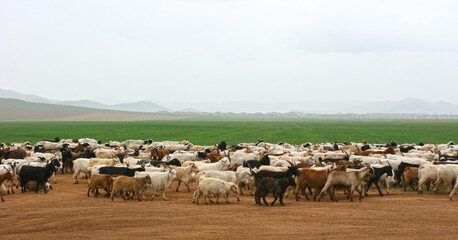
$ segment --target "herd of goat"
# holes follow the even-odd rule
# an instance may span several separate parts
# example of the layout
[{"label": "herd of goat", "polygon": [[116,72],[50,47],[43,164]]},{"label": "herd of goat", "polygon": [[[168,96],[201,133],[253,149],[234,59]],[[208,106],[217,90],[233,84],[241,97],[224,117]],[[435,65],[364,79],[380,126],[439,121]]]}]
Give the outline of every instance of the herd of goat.
[{"label": "herd of goat", "polygon": [[186,140],[178,141],[127,140],[123,142],[111,141],[104,144],[91,138],[73,139],[57,139],[51,140],[43,140],[33,145],[29,142],[21,143],[0,144],[0,199],[4,201],[3,195],[12,193],[20,187],[22,192],[29,190],[37,192],[42,188],[45,193],[52,188],[51,182],[56,183],[55,175],[58,171],[62,174],[73,172],[73,182],[78,184],[78,178],[87,177],[88,181],[87,197],[92,193],[96,198],[102,188],[105,192],[105,197],[110,197],[112,201],[117,194],[125,200],[136,197],[140,201],[145,198],[145,190],[152,189],[152,199],[162,192],[162,199],[167,200],[165,193],[172,181],[177,181],[176,192],[184,184],[187,191],[191,191],[189,184],[194,182],[198,184],[193,196],[192,202],[198,204],[201,199],[207,204],[215,197],[217,204],[221,196],[229,204],[228,195],[234,192],[238,199],[245,188],[254,194],[256,204],[267,205],[266,196],[272,194],[274,198],[272,205],[278,200],[283,205],[283,197],[293,193],[298,202],[303,195],[309,201],[309,193],[314,200],[319,200],[327,194],[332,200],[337,201],[335,191],[340,190],[353,202],[353,191],[358,191],[359,200],[367,196],[367,192],[373,184],[378,191],[379,195],[384,196],[380,185],[385,185],[389,195],[391,186],[401,185],[404,190],[408,186],[422,194],[424,188],[437,192],[440,186],[444,186],[450,193],[450,201],[458,188],[458,149],[453,141],[446,144],[406,144],[398,145],[394,142],[386,144],[368,144],[365,140],[361,143],[306,143],[299,145],[284,143],[271,144],[261,140],[255,143],[241,143],[228,147],[225,141],[211,146],[195,145]]}]

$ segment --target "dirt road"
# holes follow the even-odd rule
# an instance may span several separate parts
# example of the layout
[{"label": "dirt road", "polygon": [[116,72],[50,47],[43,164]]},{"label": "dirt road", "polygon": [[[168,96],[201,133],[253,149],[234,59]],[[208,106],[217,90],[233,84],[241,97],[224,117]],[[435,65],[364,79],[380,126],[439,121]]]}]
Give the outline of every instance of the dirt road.
[{"label": "dirt road", "polygon": [[[330,202],[329,197],[325,197],[322,202],[297,202],[292,198],[285,199],[285,206],[276,205],[272,207],[255,206],[253,196],[243,195],[240,202],[236,202],[235,195],[230,197],[231,204],[195,205],[191,203],[192,194],[182,190],[178,193],[174,192],[175,182],[167,193],[168,201],[164,201],[159,196],[153,201],[143,201],[131,200],[124,202],[118,195],[113,202],[103,197],[86,197],[87,185],[85,180],[81,180],[79,185],[72,183],[70,174],[56,176],[59,184],[54,184],[54,189],[45,194],[41,191],[37,194],[33,192],[22,193],[18,190],[15,194],[5,195],[5,202],[0,203],[0,216],[1,222],[0,233],[1,239],[79,239],[83,238],[110,239],[158,238],[163,239],[264,239],[388,239],[458,239],[458,195],[456,201],[450,202],[446,193],[417,195],[411,192],[404,193],[396,189],[393,195],[381,197],[372,192],[371,196],[360,201],[348,202],[341,193],[339,202]],[[148,191],[146,197],[151,197],[152,192]]]}]

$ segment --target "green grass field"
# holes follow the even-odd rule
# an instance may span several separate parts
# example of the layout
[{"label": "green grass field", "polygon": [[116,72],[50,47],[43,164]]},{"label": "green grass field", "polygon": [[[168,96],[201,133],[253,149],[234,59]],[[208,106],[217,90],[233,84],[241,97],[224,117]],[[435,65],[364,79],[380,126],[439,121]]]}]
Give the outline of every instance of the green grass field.
[{"label": "green grass field", "polygon": [[361,141],[365,139],[372,143],[384,143],[392,141],[399,143],[444,143],[457,140],[458,132],[458,121],[379,121],[319,120],[249,120],[234,120],[230,121],[218,120],[204,120],[189,119],[185,120],[161,121],[111,122],[0,122],[0,143],[31,141],[33,144],[42,139],[58,137],[63,138],[78,138],[87,137],[99,139],[105,142],[109,140],[144,139],[150,138],[156,141],[169,140],[182,140],[186,138],[194,144],[207,145],[226,140],[228,144],[234,144],[242,142],[255,142],[259,139],[269,142],[287,142],[298,144],[306,142]]}]

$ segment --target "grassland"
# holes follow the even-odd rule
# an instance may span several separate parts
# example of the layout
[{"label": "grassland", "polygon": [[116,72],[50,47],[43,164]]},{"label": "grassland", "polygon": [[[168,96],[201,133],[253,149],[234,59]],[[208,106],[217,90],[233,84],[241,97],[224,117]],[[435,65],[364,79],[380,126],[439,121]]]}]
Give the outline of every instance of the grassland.
[{"label": "grassland", "polygon": [[355,121],[313,120],[233,120],[229,121],[219,120],[207,120],[185,119],[187,120],[110,122],[0,122],[0,143],[31,141],[33,144],[41,139],[58,137],[63,138],[76,138],[89,137],[106,141],[110,140],[141,139],[151,138],[156,141],[167,140],[181,140],[186,138],[195,144],[206,145],[216,143],[222,140],[227,140],[229,145],[243,142],[256,142],[259,138],[269,142],[290,142],[294,144],[299,144],[304,142],[345,141],[361,141],[365,139],[374,143],[383,143],[393,141],[400,143],[406,142],[443,143],[453,140],[458,140],[458,121]]}]

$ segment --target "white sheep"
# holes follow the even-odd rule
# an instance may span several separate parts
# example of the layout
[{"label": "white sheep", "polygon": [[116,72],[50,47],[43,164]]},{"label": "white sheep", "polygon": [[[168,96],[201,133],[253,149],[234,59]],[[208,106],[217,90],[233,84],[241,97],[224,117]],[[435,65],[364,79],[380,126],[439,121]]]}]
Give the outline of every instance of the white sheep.
[{"label": "white sheep", "polygon": [[145,172],[164,172],[164,171],[168,169],[163,167],[164,166],[158,167],[150,166],[146,166],[145,168]]},{"label": "white sheep", "polygon": [[117,158],[117,154],[120,153],[120,150],[117,151],[112,149],[102,149],[100,148],[95,150],[95,154],[97,158]]},{"label": "white sheep", "polygon": [[225,157],[220,160],[220,161],[213,163],[209,163],[198,166],[199,171],[218,170],[223,171],[228,169],[230,165],[231,162],[230,162],[229,158]]},{"label": "white sheep", "polygon": [[196,152],[189,152],[181,151],[177,151],[172,154],[170,154],[166,156],[161,159],[162,162],[168,162],[171,160],[176,158],[177,159],[183,162],[190,161],[196,161],[200,158],[198,158],[198,153]]},{"label": "white sheep", "polygon": [[197,189],[194,194],[193,202],[195,202],[198,206],[200,197],[203,196],[205,204],[208,204],[207,199],[211,202],[214,202],[209,198],[211,194],[212,195],[216,196],[216,203],[219,204],[219,196],[223,196],[228,204],[229,203],[228,196],[231,191],[236,193],[238,192],[238,188],[236,184],[215,178],[201,178]]},{"label": "white sheep", "polygon": [[182,162],[182,167],[186,167],[191,165],[192,164],[196,165],[194,166],[199,166],[203,165],[207,163],[211,163],[211,161],[207,159],[208,160],[196,161],[186,161]]},{"label": "white sheep", "polygon": [[458,166],[456,165],[448,164],[450,165],[445,165],[441,168],[440,169],[438,176],[438,178],[435,184],[434,192],[437,192],[438,188],[442,182],[444,186],[453,188],[453,183],[456,181],[458,173]]},{"label": "white sheep", "polygon": [[86,158],[79,158],[73,161],[74,174],[73,175],[73,180],[76,185],[78,183],[77,176],[80,174],[78,173],[83,173],[87,174],[90,159]]},{"label": "white sheep", "polygon": [[119,160],[118,158],[91,158],[89,162],[89,163],[88,167],[92,167],[98,165],[102,165],[113,166],[121,162]]},{"label": "white sheep", "polygon": [[[450,200],[452,201],[453,196],[456,192],[458,189],[458,181],[456,181],[454,187],[451,192],[449,196]],[[458,175],[454,178],[457,179],[458,179]]]},{"label": "white sheep", "polygon": [[358,171],[348,172],[337,171],[329,173],[326,183],[319,194],[318,201],[322,200],[321,199],[328,190],[329,189],[329,193],[332,200],[337,201],[334,194],[334,186],[341,186],[350,187],[349,195],[350,201],[354,201],[352,195],[355,188],[359,194],[359,200],[363,199],[362,198],[362,190],[361,185],[362,181],[366,181],[370,180],[370,173],[367,172],[366,168],[362,168],[362,169]]},{"label": "white sheep", "polygon": [[167,199],[165,195],[165,191],[170,188],[171,181],[175,178],[176,178],[176,170],[172,169],[165,172],[136,172],[135,175],[136,177],[145,176],[150,176],[151,178],[151,184],[146,186],[153,189],[153,194],[151,200],[153,200],[157,194],[158,191],[162,191],[162,195],[164,200],[167,201]]},{"label": "white sheep", "polygon": [[231,168],[235,168],[239,166],[243,165],[244,162],[250,160],[260,160],[260,156],[259,152],[256,151],[252,153],[245,153],[245,150],[239,150],[230,155],[231,162],[229,167]]},{"label": "white sheep", "polygon": [[434,183],[438,180],[440,168],[444,167],[442,165],[424,164],[419,167],[418,174],[419,179],[418,186],[418,193],[423,193],[423,186],[425,183],[429,185],[431,181],[432,182]]},{"label": "white sheep", "polygon": [[236,173],[241,175],[242,176],[238,182],[237,186],[239,187],[240,194],[243,195],[243,190],[242,192],[243,187],[245,187],[249,188],[250,192],[250,195],[253,195],[253,191],[255,184],[254,177],[251,173],[250,168],[242,167],[244,166],[240,166],[236,169]]},{"label": "white sheep", "polygon": [[[210,170],[206,171],[200,172],[194,177],[198,180],[202,178],[215,178],[236,184],[238,186],[239,182],[243,180],[251,178],[250,177],[250,173],[243,172],[223,171],[213,170]],[[237,201],[240,201],[240,193],[241,192],[237,191]]]}]

